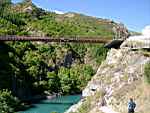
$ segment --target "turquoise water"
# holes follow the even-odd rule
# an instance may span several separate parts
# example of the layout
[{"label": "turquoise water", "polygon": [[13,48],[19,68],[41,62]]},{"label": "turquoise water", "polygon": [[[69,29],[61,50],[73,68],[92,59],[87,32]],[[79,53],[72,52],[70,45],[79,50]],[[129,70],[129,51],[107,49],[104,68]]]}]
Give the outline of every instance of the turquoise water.
[{"label": "turquoise water", "polygon": [[81,99],[81,95],[72,95],[70,96],[63,96],[55,98],[51,100],[43,100],[36,104],[33,104],[33,107],[28,109],[29,110],[17,112],[20,113],[50,113],[52,112],[63,113],[72,105],[76,103]]}]

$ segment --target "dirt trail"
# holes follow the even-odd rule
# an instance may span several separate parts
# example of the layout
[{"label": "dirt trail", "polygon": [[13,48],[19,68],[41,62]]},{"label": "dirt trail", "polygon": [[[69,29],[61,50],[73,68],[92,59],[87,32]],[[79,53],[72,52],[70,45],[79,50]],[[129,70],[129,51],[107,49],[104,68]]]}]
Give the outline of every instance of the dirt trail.
[{"label": "dirt trail", "polygon": [[116,112],[111,108],[107,106],[104,106],[100,108],[100,112],[101,111],[104,113],[119,113],[117,112]]}]

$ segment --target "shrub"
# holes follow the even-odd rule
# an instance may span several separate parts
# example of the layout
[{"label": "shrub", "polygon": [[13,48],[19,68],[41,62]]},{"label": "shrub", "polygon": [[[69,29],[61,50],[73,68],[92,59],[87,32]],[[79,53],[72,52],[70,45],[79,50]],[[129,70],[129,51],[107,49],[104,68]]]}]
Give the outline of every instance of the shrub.
[{"label": "shrub", "polygon": [[150,63],[149,63],[145,65],[144,72],[145,81],[149,84],[150,84]]},{"label": "shrub", "polygon": [[1,113],[12,113],[16,110],[19,103],[19,101],[16,97],[12,96],[11,92],[7,90],[0,90],[0,109]]},{"label": "shrub", "polygon": [[105,60],[108,50],[109,49],[104,48],[104,46],[102,45],[95,45],[97,46],[93,46],[91,49],[92,54],[91,52],[92,56],[92,58],[95,59],[97,64],[101,64],[101,62]]}]

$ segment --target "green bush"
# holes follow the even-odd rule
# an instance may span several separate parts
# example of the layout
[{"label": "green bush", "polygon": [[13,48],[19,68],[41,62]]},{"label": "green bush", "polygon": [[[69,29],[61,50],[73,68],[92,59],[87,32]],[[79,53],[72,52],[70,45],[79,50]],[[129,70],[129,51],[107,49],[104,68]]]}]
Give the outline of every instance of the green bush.
[{"label": "green bush", "polygon": [[16,112],[14,111],[18,109],[19,101],[16,97],[12,96],[11,92],[7,90],[1,90],[0,93],[0,109],[1,113],[11,113]]},{"label": "green bush", "polygon": [[144,72],[145,81],[149,84],[150,84],[150,63],[149,63],[145,65]]},{"label": "green bush", "polygon": [[69,70],[68,68],[61,67],[58,73],[59,79],[60,77],[61,90],[63,94],[71,94],[80,93],[84,88],[87,84],[88,82],[94,74],[95,73],[92,67],[88,65],[74,65],[76,66],[72,66]]},{"label": "green bush", "polygon": [[105,60],[108,50],[106,47],[105,49],[103,45],[95,45],[97,46],[92,46],[91,49],[92,58],[95,59],[95,60],[97,64],[101,64],[101,62]]}]

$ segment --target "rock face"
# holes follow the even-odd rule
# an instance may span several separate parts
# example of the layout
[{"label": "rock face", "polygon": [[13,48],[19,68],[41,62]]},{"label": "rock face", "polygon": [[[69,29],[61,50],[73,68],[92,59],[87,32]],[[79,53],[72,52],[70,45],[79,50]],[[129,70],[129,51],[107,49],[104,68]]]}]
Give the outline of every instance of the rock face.
[{"label": "rock face", "polygon": [[[96,74],[88,84],[86,88],[84,89],[82,94],[84,98],[87,98],[89,96],[95,96],[97,91],[102,91],[106,92],[104,94],[103,100],[104,98],[106,102],[106,106],[110,106],[111,108],[116,110],[117,112],[122,113],[127,109],[126,102],[124,102],[122,101],[124,97],[128,92],[133,90],[135,89],[137,84],[140,83],[141,83],[143,74],[144,72],[144,65],[149,62],[150,62],[150,57],[147,57],[137,51],[133,51],[130,49],[118,49],[120,50],[114,49],[112,49],[108,52],[106,60],[102,63],[98,70]],[[100,111],[101,99],[99,99],[99,100],[96,104],[94,109],[98,109]],[[71,108],[77,108],[72,111],[70,108],[69,112],[75,112],[81,105],[81,101],[80,104],[78,104]],[[135,95],[131,95],[129,96],[133,96]],[[99,107],[96,106],[98,105]],[[97,112],[100,113],[102,112]]]},{"label": "rock face", "polygon": [[118,24],[114,24],[113,31],[115,35],[114,39],[123,39],[123,40],[127,39],[130,34],[128,30],[123,23],[116,23]]},{"label": "rock face", "polygon": [[93,78],[89,83],[83,92],[83,95],[84,97],[89,96],[94,94],[97,90],[104,89],[106,92],[107,97],[111,96],[114,91],[119,89],[124,85],[129,84],[136,80],[140,79],[143,74],[143,70],[144,64],[150,61],[150,58],[143,55],[135,51],[132,51],[128,49],[122,49],[118,50],[114,49],[112,49],[108,52],[106,60],[102,63],[96,74]]},{"label": "rock face", "polygon": [[68,110],[64,113],[71,113],[75,112],[79,109],[82,104],[82,101],[84,100],[79,100],[81,101],[76,104],[70,107],[69,110]]},{"label": "rock face", "polygon": [[65,16],[66,17],[72,18],[76,15],[72,13],[71,13],[66,13]]},{"label": "rock face", "polygon": [[28,7],[23,10],[23,11],[28,13],[32,13],[33,9],[32,6],[28,6]]}]

